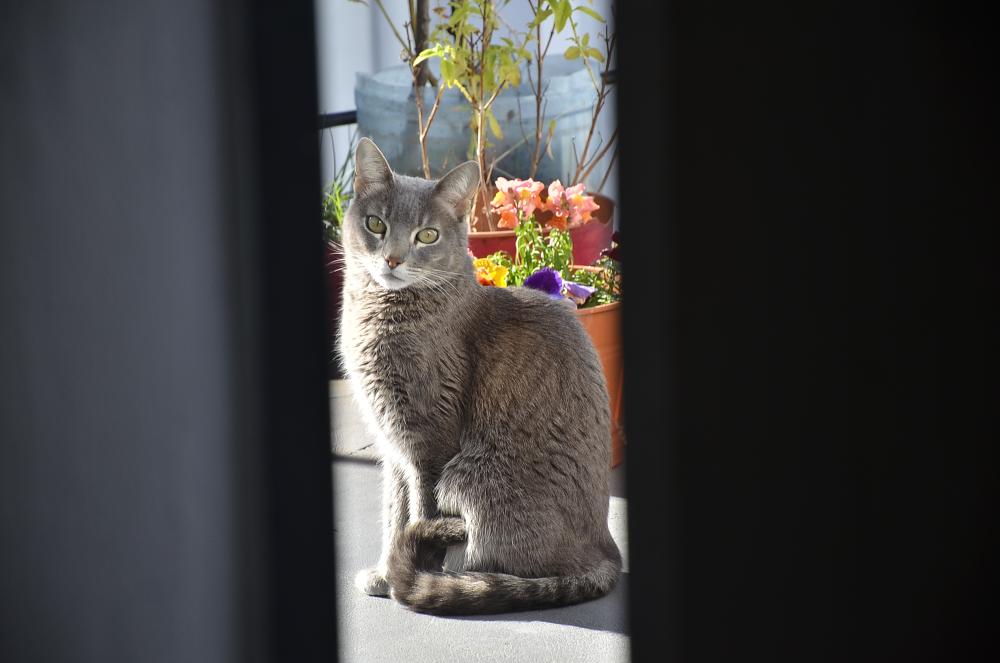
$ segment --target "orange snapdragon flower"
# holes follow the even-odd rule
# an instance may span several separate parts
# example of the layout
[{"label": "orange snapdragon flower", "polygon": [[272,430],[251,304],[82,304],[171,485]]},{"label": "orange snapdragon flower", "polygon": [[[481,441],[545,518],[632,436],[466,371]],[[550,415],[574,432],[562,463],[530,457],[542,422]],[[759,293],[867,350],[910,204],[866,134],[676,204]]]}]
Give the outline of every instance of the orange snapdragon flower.
[{"label": "orange snapdragon flower", "polygon": [[564,230],[569,224],[581,225],[591,221],[591,213],[599,209],[599,205],[595,202],[593,196],[585,195],[585,186],[582,182],[565,189],[559,180],[556,180],[549,185],[545,208],[552,213],[552,218],[547,225]]},{"label": "orange snapdragon flower", "polygon": [[514,179],[510,180],[501,177],[496,180],[498,191],[491,203],[493,210],[498,213],[500,217],[498,228],[515,228],[520,218],[531,216],[535,210],[544,207],[539,194],[544,190],[544,185],[531,179],[525,180]]}]

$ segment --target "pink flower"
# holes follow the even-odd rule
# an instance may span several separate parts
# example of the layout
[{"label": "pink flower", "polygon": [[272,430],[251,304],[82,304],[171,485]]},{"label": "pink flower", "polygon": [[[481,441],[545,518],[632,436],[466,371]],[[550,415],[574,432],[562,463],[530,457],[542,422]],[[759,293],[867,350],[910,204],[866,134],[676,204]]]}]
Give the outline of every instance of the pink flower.
[{"label": "pink flower", "polygon": [[570,222],[574,224],[583,224],[587,222],[591,219],[591,212],[598,210],[599,207],[592,196],[588,196],[584,194],[585,186],[582,182],[565,190],[565,195],[570,213]]},{"label": "pink flower", "polygon": [[512,228],[516,226],[520,218],[526,218],[532,215],[535,210],[543,207],[540,195],[544,188],[543,184],[530,179],[526,180],[499,178],[495,181],[498,191],[490,205],[500,218],[498,226],[502,228]]},{"label": "pink flower", "polygon": [[591,218],[591,213],[599,208],[593,197],[585,195],[585,184],[579,183],[565,189],[560,181],[556,180],[550,184],[545,208],[553,214],[552,218],[549,222],[550,226],[564,229],[570,224],[574,226],[587,223]]},{"label": "pink flower", "polygon": [[565,190],[559,179],[551,182],[548,188],[548,197],[544,207],[553,215],[547,225],[564,230],[566,227],[569,214],[565,199]]},{"label": "pink flower", "polygon": [[498,177],[495,182],[498,190],[491,204],[494,208],[506,205],[512,205],[514,201],[512,182],[502,177]]},{"label": "pink flower", "polygon": [[514,193],[517,200],[516,204],[520,211],[525,216],[530,216],[537,209],[543,206],[540,196],[540,194],[544,189],[544,185],[540,182],[529,179],[530,180],[514,180]]}]

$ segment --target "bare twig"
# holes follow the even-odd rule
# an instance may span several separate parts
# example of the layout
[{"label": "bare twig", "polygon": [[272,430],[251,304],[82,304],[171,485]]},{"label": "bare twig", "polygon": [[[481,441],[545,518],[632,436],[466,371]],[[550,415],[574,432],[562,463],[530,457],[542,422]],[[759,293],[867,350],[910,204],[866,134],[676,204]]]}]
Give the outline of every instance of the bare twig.
[{"label": "bare twig", "polygon": [[[410,67],[413,91],[418,123],[418,140],[420,149],[422,170],[425,178],[431,179],[431,171],[427,151],[426,138],[432,123],[437,113],[444,88],[444,83],[433,83],[438,87],[434,102],[425,124],[424,117],[424,98],[423,91],[427,81],[431,79],[430,72],[424,69],[425,62],[420,65]],[[409,0],[409,7],[411,20],[406,26],[407,48],[410,48],[411,34],[415,45],[411,52],[420,53],[426,45],[427,5],[426,0]],[[424,26],[422,36],[418,27],[422,22]]]},{"label": "bare twig", "polygon": [[[431,125],[439,109],[445,85],[442,83],[438,85],[435,99],[427,118],[426,123],[423,118],[423,87],[415,87],[415,98],[417,110],[418,128],[418,137],[421,154],[422,167],[425,178],[430,179],[431,177],[430,165],[427,153],[427,136]],[[416,73],[414,77],[416,80]]]},{"label": "bare twig", "polygon": [[611,147],[615,145],[618,131],[617,126],[611,136],[605,144],[603,148],[597,152],[593,158],[589,162],[585,170],[578,181],[584,181]]},{"label": "bare twig", "polygon": [[617,158],[619,152],[617,146],[616,146],[611,158],[608,163],[608,165],[604,175],[599,185],[596,190],[597,192],[603,191],[606,182],[611,172],[613,166]]},{"label": "bare twig", "polygon": [[522,145],[526,144],[527,139],[523,139],[515,143],[502,153],[494,158],[491,163],[491,170],[497,168],[497,164],[499,163],[508,156],[515,150]]},{"label": "bare twig", "polygon": [[484,126],[486,119],[486,113],[498,94],[502,85],[497,87],[488,101],[483,103],[486,93],[483,66],[492,33],[489,27],[487,3],[482,3],[481,8],[482,30],[479,46],[480,70],[479,80],[480,86],[478,98],[477,113],[476,155],[480,168],[480,183],[479,187],[483,214],[486,218],[490,230],[494,230],[494,224],[488,208],[488,177],[484,141]]},{"label": "bare twig", "polygon": [[412,61],[414,56],[413,53],[410,49],[410,47],[396,28],[395,25],[387,12],[381,0],[373,0],[383,15],[387,23],[388,23],[396,38],[403,47],[407,57],[408,61]]},{"label": "bare twig", "polygon": [[[411,23],[413,32],[414,42],[413,54],[414,58],[427,48],[427,44],[429,32],[429,9],[428,0],[410,0]],[[429,70],[427,61],[416,65],[417,72],[416,87],[422,87],[433,77]],[[431,85],[437,85],[436,80]]]},{"label": "bare twig", "polygon": [[[598,86],[585,57],[584,62],[597,91],[597,97],[591,119],[591,124],[583,148],[577,156],[577,165],[572,181],[579,182],[587,177],[599,159],[614,142],[614,138],[617,134],[617,128],[603,150],[598,152],[599,156],[595,158],[589,157],[591,142],[601,114],[610,91],[609,87],[612,77],[607,76],[611,66],[615,44],[616,36],[605,27],[603,38],[605,43],[606,54],[604,66],[601,72],[601,82]],[[575,27],[571,18],[571,24],[576,38]]]},{"label": "bare twig", "polygon": [[[542,132],[544,115],[542,106],[544,94],[548,87],[543,88],[543,62],[551,45],[555,32],[555,25],[553,20],[545,46],[542,48],[541,29],[541,23],[536,26],[537,37],[536,44],[536,62],[537,80],[532,89],[535,97],[536,105],[535,144],[530,164],[529,177],[534,178],[537,173],[543,152],[542,143]],[[533,2],[531,9],[535,9]]]}]

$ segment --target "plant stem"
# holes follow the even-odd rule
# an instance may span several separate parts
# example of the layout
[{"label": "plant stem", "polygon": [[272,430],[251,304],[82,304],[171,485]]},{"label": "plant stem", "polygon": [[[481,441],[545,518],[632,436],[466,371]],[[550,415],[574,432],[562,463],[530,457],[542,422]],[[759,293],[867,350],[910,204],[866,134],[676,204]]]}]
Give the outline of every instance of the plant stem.
[{"label": "plant stem", "polygon": [[[414,37],[414,57],[426,49],[429,32],[429,5],[428,0],[416,0],[415,4],[410,0],[412,28]],[[416,86],[423,87],[428,81],[429,72],[426,61],[417,65],[417,75]]]},{"label": "plant stem", "polygon": [[489,175],[486,171],[486,163],[483,133],[487,110],[499,91],[499,87],[487,102],[483,103],[486,93],[484,67],[486,56],[491,34],[488,26],[487,9],[487,4],[483,3],[481,10],[482,22],[482,35],[480,43],[479,83],[480,81],[477,127],[476,155],[480,168],[480,192],[482,213],[486,217],[489,229],[494,230],[493,220],[488,208],[488,187],[487,183]]},{"label": "plant stem", "polygon": [[[581,50],[581,58],[596,91],[599,87],[589,63],[587,57],[582,54],[582,47]],[[578,46],[580,43],[580,39],[577,33],[577,28],[575,20],[573,19],[571,14],[569,21],[574,41]]]},{"label": "plant stem", "polygon": [[[434,103],[425,124],[423,116],[424,112],[424,99],[423,90],[428,81],[433,79],[424,62],[417,66],[410,66],[414,99],[417,113],[418,127],[418,140],[420,149],[422,170],[425,178],[431,179],[430,163],[427,154],[426,138],[439,106],[444,87],[444,83],[438,84],[436,81],[432,84],[438,87]],[[427,0],[408,0],[410,19],[406,32],[408,52],[418,54],[426,48],[427,30],[429,19]],[[410,39],[412,33],[414,48],[410,49]]]},{"label": "plant stem", "polygon": [[418,124],[418,139],[421,153],[422,167],[425,178],[430,179],[431,177],[430,165],[427,153],[427,136],[431,125],[439,109],[444,89],[444,83],[440,83],[437,88],[435,99],[425,124],[423,117],[423,86],[417,87],[416,80],[416,74],[414,74],[415,96]]},{"label": "plant stem", "polygon": [[412,61],[414,56],[408,45],[396,28],[395,25],[387,12],[381,0],[373,0],[383,15],[387,23],[388,23],[396,38],[403,47],[409,61]]},{"label": "plant stem", "polygon": [[[605,64],[602,73],[600,86],[598,85],[585,58],[584,63],[598,93],[593,112],[590,127],[583,148],[577,157],[577,166],[572,179],[574,183],[582,181],[591,171],[597,159],[588,159],[590,145],[601,113],[609,92],[606,74],[610,68],[616,39],[605,30],[604,38],[606,50]],[[576,37],[575,23],[571,19],[570,21],[574,36]],[[614,138],[617,134],[617,128],[608,144],[614,143]],[[600,157],[607,151],[607,145],[604,150],[600,152]]]},{"label": "plant stem", "polygon": [[585,180],[590,174],[600,160],[615,143],[617,137],[618,129],[616,127],[608,141],[595,155],[588,163],[584,171],[580,176],[580,181]]},{"label": "plant stem", "polygon": [[602,83],[602,89],[599,91],[597,100],[595,104],[590,126],[582,149],[578,156],[577,162],[577,166],[572,179],[573,183],[579,183],[581,173],[586,165],[590,144],[592,140],[603,105],[604,100],[603,96],[604,92]]},{"label": "plant stem", "polygon": [[598,192],[602,192],[605,184],[611,171],[616,159],[618,155],[618,151],[617,146],[608,164],[607,168],[603,177],[599,185],[596,190]]}]

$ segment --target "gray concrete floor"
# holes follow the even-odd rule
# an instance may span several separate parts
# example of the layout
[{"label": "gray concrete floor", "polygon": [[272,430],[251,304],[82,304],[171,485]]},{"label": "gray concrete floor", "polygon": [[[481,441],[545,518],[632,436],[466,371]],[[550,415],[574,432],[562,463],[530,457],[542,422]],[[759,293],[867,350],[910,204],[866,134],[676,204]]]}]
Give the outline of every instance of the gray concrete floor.
[{"label": "gray concrete floor", "polygon": [[350,397],[346,381],[330,381],[330,392],[334,423],[332,430],[336,557],[336,578],[340,657],[347,663],[379,661],[408,662],[501,661],[543,663],[628,661],[629,653],[626,607],[628,574],[623,465],[613,472],[609,526],[626,560],[624,575],[615,590],[603,599],[564,608],[478,617],[436,617],[414,613],[388,599],[365,596],[353,587],[353,577],[359,569],[371,566],[378,558],[380,542],[380,477],[371,440]]}]

